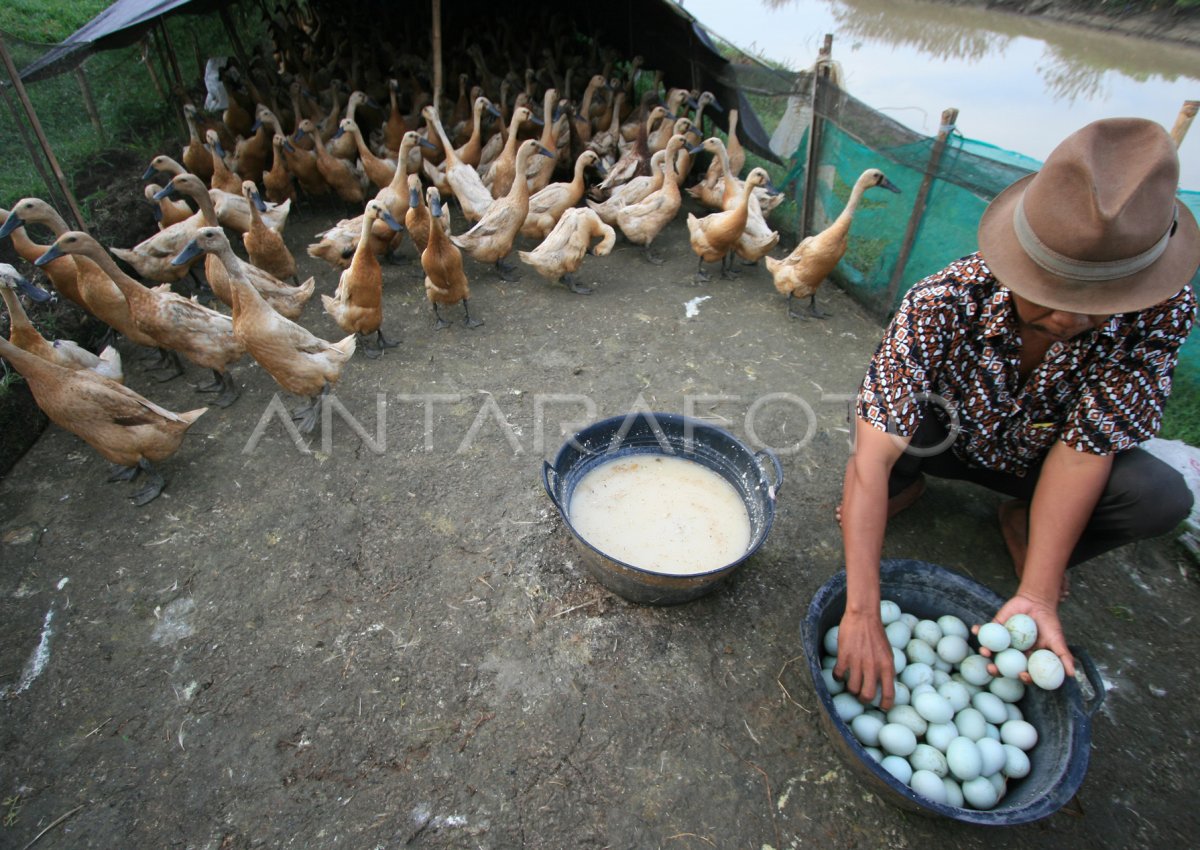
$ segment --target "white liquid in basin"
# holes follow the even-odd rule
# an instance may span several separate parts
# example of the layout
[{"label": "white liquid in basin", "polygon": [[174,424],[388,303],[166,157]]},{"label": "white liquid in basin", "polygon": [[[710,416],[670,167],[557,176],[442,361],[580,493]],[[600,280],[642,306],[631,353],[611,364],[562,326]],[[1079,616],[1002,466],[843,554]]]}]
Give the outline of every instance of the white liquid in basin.
[{"label": "white liquid in basin", "polygon": [[578,534],[596,548],[621,562],[653,571],[681,575],[700,573],[723,567],[743,557],[750,545],[751,527],[746,505],[736,489],[725,478],[700,463],[676,457],[646,454],[627,457],[598,466],[583,476],[573,491],[567,515]]}]

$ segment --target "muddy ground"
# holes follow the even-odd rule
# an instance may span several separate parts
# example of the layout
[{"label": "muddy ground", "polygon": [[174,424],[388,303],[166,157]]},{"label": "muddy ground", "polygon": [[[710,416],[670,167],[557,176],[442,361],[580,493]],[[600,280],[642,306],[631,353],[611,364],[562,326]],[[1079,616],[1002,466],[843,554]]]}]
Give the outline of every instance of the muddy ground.
[{"label": "muddy ground", "polygon": [[[835,287],[821,292],[829,320],[791,321],[764,268],[746,268],[739,281],[696,285],[682,217],[660,238],[661,268],[626,243],[581,270],[595,294],[580,297],[525,270],[516,284],[469,260],[472,313],[487,324],[436,330],[414,264],[385,267],[386,332],[403,343],[376,362],[356,356],[336,392],[346,417],[298,447],[269,413],[274,383],[248,360],[234,370],[244,394],[229,410],[210,409],[163,468],[171,483],[162,498],[139,510],[127,500],[131,485],[105,483],[108,465],[82,441],[52,425],[0,483],[0,846],[51,848],[578,848],[1013,847],[1187,846],[1200,824],[1192,793],[1197,728],[1197,581],[1182,549],[1169,538],[1112,553],[1079,570],[1063,614],[1071,640],[1088,648],[1109,681],[1108,701],[1095,719],[1090,770],[1071,809],[1035,824],[990,831],[904,813],[868,791],[842,761],[822,730],[798,635],[812,593],[842,566],[834,511],[847,452],[847,404],[882,329]],[[643,607],[614,596],[584,573],[569,534],[541,487],[539,470],[576,423],[640,405],[714,417],[752,445],[779,447],[785,475],[772,535],[730,582],[707,597],[676,607]],[[963,485],[934,482],[919,505],[893,522],[885,551],[961,569],[1004,595],[1015,587],[995,520],[998,497]],[[160,385],[127,348],[128,384],[175,411],[203,404],[193,387],[208,376],[190,366],[185,379]],[[286,232],[303,267],[330,294],[338,277],[301,249],[338,211],[311,207],[294,211]],[[341,336],[314,298],[301,321],[329,339]]]}]

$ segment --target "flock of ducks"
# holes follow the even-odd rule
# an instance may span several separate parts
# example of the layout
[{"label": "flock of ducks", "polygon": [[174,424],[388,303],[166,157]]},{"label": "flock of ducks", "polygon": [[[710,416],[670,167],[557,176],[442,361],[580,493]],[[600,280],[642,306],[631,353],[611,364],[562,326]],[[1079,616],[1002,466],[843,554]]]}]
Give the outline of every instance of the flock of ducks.
[{"label": "flock of ducks", "polygon": [[[861,174],[839,219],[780,260],[768,256],[780,239],[766,217],[782,199],[762,167],[741,176],[747,157],[737,137],[737,110],[728,110],[729,140],[703,135],[705,109],[724,110],[711,93],[663,87],[657,74],[643,96],[636,96],[641,59],[621,63],[612,52],[567,57],[563,18],[548,20],[540,70],[498,76],[477,40],[451,53],[472,63],[459,74],[459,99],[435,109],[418,61],[400,54],[385,77],[345,36],[352,19],[314,21],[310,9],[282,5],[270,20],[271,44],[250,70],[223,74],[230,105],[218,119],[184,103],[189,139],[178,158],[155,156],[143,177],[159,229],[132,248],[106,247],[84,232],[72,231],[45,201],[29,197],[0,212],[0,238],[10,237],[19,255],[43,270],[56,291],[132,342],[153,352],[163,381],[184,373],[182,358],[211,371],[212,382],[198,388],[226,408],[240,395],[230,368],[248,354],[287,392],[304,400],[291,414],[300,433],[312,431],[328,394],[357,350],[373,360],[395,344],[383,331],[383,266],[411,242],[425,276],[424,285],[438,329],[450,325],[442,310],[461,304],[467,328],[483,324],[470,314],[464,253],[510,280],[517,269],[507,262],[521,236],[537,244],[516,257],[543,277],[582,295],[590,292],[575,276],[586,255],[606,256],[620,234],[660,265],[652,244],[680,212],[684,190],[710,213],[686,215],[690,246],[698,259],[696,282],[709,280],[706,264],[719,264],[722,278],[735,276],[734,257],[765,264],[794,319],[793,299],[809,297],[811,315],[822,317],[814,293],[845,252],[850,222],[862,194],[872,186],[898,191],[876,168]],[[51,297],[9,266],[0,265],[0,288],[12,322],[10,340],[0,340],[0,354],[24,376],[39,406],[51,420],[84,439],[115,466],[110,480],[148,479],[132,500],[143,505],[160,495],[166,482],[154,466],[177,450],[186,431],[208,408],[173,414],[124,385],[120,356],[112,345],[95,355],[68,341],[46,341],[28,320],[17,294],[42,302]],[[292,205],[323,197],[353,213],[317,235],[307,251],[339,273],[337,288],[320,302],[345,336],[331,343],[297,323],[317,283],[297,280],[296,263],[282,236]],[[502,21],[488,37],[495,56],[518,55]],[[24,230],[35,223],[53,231],[53,244],[37,245]],[[571,97],[572,81],[586,78],[578,103]],[[693,167],[704,152],[712,157],[702,175]],[[464,224],[451,221],[451,198]],[[186,279],[198,296],[179,294]]]}]

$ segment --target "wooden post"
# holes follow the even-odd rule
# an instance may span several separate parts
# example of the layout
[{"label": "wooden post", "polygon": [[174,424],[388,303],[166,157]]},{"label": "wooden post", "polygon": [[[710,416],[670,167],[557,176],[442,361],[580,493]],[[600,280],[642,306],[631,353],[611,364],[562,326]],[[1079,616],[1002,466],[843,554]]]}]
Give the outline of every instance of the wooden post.
[{"label": "wooden post", "polygon": [[7,86],[0,86],[0,93],[3,97],[14,125],[17,129],[30,160],[37,171],[48,192],[54,197],[56,205],[61,195],[57,194],[57,187],[53,178],[45,169],[40,152],[28,132],[25,121],[21,117],[9,95],[9,90]]},{"label": "wooden post", "polygon": [[223,23],[231,42],[238,60],[241,71],[243,75],[248,75],[250,67],[244,49],[229,11],[226,5],[222,4],[218,8],[219,13]]},{"label": "wooden post", "polygon": [[178,64],[175,50],[165,23],[165,19],[161,15],[158,19],[159,29],[164,45],[164,53],[169,61],[168,68],[174,74],[175,83],[181,89],[186,90]]},{"label": "wooden post", "polygon": [[817,113],[817,105],[820,79],[830,77],[833,34],[826,34],[813,70],[810,99],[811,121],[809,132],[809,142],[806,157],[805,178],[799,212],[797,240],[803,240],[807,234],[807,230],[812,218],[816,179],[816,167],[819,160],[820,136],[820,124]]},{"label": "wooden post", "polygon": [[443,86],[442,41],[441,0],[432,0],[432,19],[433,83],[433,104],[435,111],[440,111],[440,102]]},{"label": "wooden post", "polygon": [[84,104],[90,120],[98,136],[102,141],[107,137],[86,76],[81,65],[75,68],[73,72],[81,91]]},{"label": "wooden post", "polygon": [[1182,106],[1170,134],[1177,148],[1181,145],[1200,106],[1200,101],[1188,100]]},{"label": "wooden post", "polygon": [[929,159],[924,172],[924,176],[913,205],[901,246],[889,283],[885,312],[890,310],[896,299],[902,277],[927,205],[928,196],[944,151],[947,139],[955,127],[958,115],[958,108],[951,108],[943,111],[941,118],[941,124],[930,153]]},{"label": "wooden post", "polygon": [[0,38],[0,56],[12,82],[14,88],[46,158],[50,165],[59,186],[67,200],[71,212],[81,230],[87,230],[84,219],[74,196],[49,143],[17,70],[2,38]]}]

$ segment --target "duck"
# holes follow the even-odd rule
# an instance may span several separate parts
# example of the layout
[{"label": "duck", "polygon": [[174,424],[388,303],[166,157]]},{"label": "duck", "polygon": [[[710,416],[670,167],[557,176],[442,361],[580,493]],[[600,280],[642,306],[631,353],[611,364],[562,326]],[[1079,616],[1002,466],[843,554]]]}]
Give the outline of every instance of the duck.
[{"label": "duck", "polygon": [[278,204],[294,199],[296,194],[292,176],[287,167],[283,148],[285,140],[281,134],[274,134],[271,139],[273,154],[272,163],[268,171],[263,172],[262,181],[268,201]]},{"label": "duck", "polygon": [[29,319],[16,292],[23,292],[35,302],[44,303],[50,299],[50,294],[34,286],[9,264],[0,262],[0,294],[9,312],[9,342],[21,349],[67,369],[89,371],[120,383],[124,381],[120,354],[115,347],[108,345],[97,356],[71,340],[46,340]]},{"label": "duck", "polygon": [[211,181],[213,174],[212,153],[206,148],[199,131],[197,124],[197,109],[190,103],[184,105],[183,111],[189,134],[189,141],[182,151],[181,159],[185,168],[196,175],[207,184]]},{"label": "duck", "polygon": [[[237,398],[239,393],[228,368],[245,354],[245,347],[233,336],[231,318],[162,287],[151,289],[123,272],[107,251],[90,235],[77,231],[69,231],[59,237],[37,264],[43,264],[60,255],[82,255],[94,261],[117,285],[126,299],[137,327],[154,339],[159,347],[168,349],[174,370],[170,377],[183,373],[177,356],[181,354],[197,365],[210,369],[214,375],[213,383],[198,387],[197,391],[220,393],[213,403],[220,407],[229,407]],[[186,269],[191,263],[179,266]]]},{"label": "duck", "polygon": [[[401,227],[382,204],[372,200],[366,205],[359,239],[349,266],[341,274],[334,296],[322,295],[323,308],[345,332],[354,334],[361,344],[364,355],[371,359],[379,358],[386,348],[395,347],[398,343],[387,340],[382,329],[383,310],[382,305],[382,270],[375,255],[370,249],[369,237],[373,223],[381,217],[394,231]],[[370,347],[364,338],[371,333],[376,333],[376,347]]]},{"label": "duck", "polygon": [[678,213],[681,205],[681,197],[678,183],[674,178],[674,161],[669,154],[660,165],[664,175],[661,187],[638,202],[621,207],[616,213],[617,225],[629,241],[644,246],[646,259],[653,264],[661,265],[664,261],[653,253],[651,246],[654,239]]},{"label": "duck", "polygon": [[[272,304],[273,308],[293,320],[300,315],[315,289],[315,280],[310,277],[303,285],[291,286],[284,283],[269,271],[252,264],[247,271],[248,278],[262,296]],[[251,243],[256,246],[255,251],[261,246],[273,243],[290,257],[280,235],[265,225],[259,214],[258,206],[263,205],[252,182],[244,181],[242,191],[248,191],[247,201],[253,218],[258,220],[257,226],[253,224],[242,236],[249,252]],[[178,192],[192,197],[199,207],[203,220],[200,226],[217,226],[219,223],[209,196],[203,189],[203,184],[193,175],[178,175],[168,183],[162,192]],[[214,255],[206,254],[204,261],[205,275],[212,292],[226,305],[232,306],[232,297],[225,268]],[[271,261],[278,264],[279,258],[275,254]],[[176,257],[171,263],[180,265]],[[295,276],[294,260],[291,276]]]},{"label": "duck", "polygon": [[[749,197],[747,222],[741,235],[734,244],[734,252],[744,263],[753,265],[768,254],[779,242],[780,234],[771,228],[762,209],[756,188]],[[768,182],[767,189],[772,188]]]},{"label": "duck", "polygon": [[503,149],[492,163],[490,169],[482,175],[483,184],[488,187],[493,199],[497,199],[508,194],[518,173],[524,173],[517,165],[517,150],[521,142],[518,129],[519,125],[532,117],[532,112],[526,107],[520,106],[515,108],[510,120],[507,140]]},{"label": "duck", "polygon": [[710,280],[703,263],[721,261],[721,277],[728,279],[734,276],[726,267],[726,258],[732,263],[732,253],[734,244],[740,237],[746,225],[751,194],[755,186],[765,185],[770,181],[767,172],[761,168],[755,168],[747,178],[737,203],[727,210],[712,213],[700,218],[689,212],[687,218],[690,246],[699,258],[698,270],[695,278],[697,282]]},{"label": "duck", "polygon": [[781,260],[767,256],[765,261],[777,291],[787,297],[789,319],[801,319],[805,317],[795,312],[792,306],[794,299],[809,297],[809,311],[814,318],[822,319],[830,316],[816,305],[815,296],[819,287],[840,261],[848,248],[848,234],[855,212],[864,192],[871,188],[879,187],[895,193],[901,192],[878,168],[867,168],[856,181],[845,207],[832,224],[819,233],[804,238],[789,255]]},{"label": "duck", "polygon": [[[47,271],[56,288],[65,285],[71,288],[81,307],[135,344],[155,348],[159,347],[154,339],[136,326],[125,297],[112,279],[96,263],[82,256],[61,257],[42,266],[46,270],[60,268],[63,261],[68,261],[72,272],[68,272],[70,283],[60,283],[57,272]],[[26,222],[42,224],[57,238],[70,230],[64,219],[50,204],[39,198],[30,197],[19,200],[0,231],[0,237],[13,227],[22,225]],[[34,263],[50,246],[44,246],[37,257],[25,257]]]},{"label": "duck", "polygon": [[376,188],[381,190],[389,186],[397,172],[397,161],[378,157],[370,149],[363,138],[358,124],[353,119],[345,118],[339,124],[336,138],[342,134],[350,135],[356,147],[362,171],[368,179]]},{"label": "duck", "polygon": [[481,158],[483,145],[483,119],[485,114],[498,118],[500,114],[491,101],[482,95],[475,98],[472,109],[472,130],[465,142],[455,150],[456,155],[460,161],[474,167],[478,166]]},{"label": "duck", "polygon": [[231,171],[225,159],[225,154],[216,131],[211,129],[205,132],[212,161],[212,176],[210,184],[212,188],[233,194],[241,192],[242,177]]},{"label": "duck", "polygon": [[[422,192],[422,184],[416,174],[409,175],[409,187],[410,195],[408,207],[405,214],[405,228],[416,247],[422,252],[428,244],[431,233],[431,209]],[[449,206],[440,202],[440,191],[438,195],[440,205],[441,231],[447,240],[452,229]]]},{"label": "duck", "polygon": [[[514,241],[528,214],[529,202],[528,186],[524,180],[514,179],[507,194],[495,200],[481,219],[472,227],[464,233],[450,237],[452,241],[478,261],[485,263],[494,263],[502,279],[515,280],[511,275],[513,267],[504,263],[503,259],[511,252]],[[531,157],[536,155],[553,156],[537,140],[527,139],[519,145],[515,165],[517,174],[523,174]]]},{"label": "duck", "polygon": [[296,262],[281,235],[266,225],[261,216],[260,209],[265,209],[265,205],[254,182],[246,179],[242,184],[242,192],[248,203],[251,214],[251,227],[241,236],[251,264],[279,280],[290,279],[298,284]]},{"label": "duck", "polygon": [[564,211],[553,228],[541,243],[531,251],[518,251],[520,260],[533,267],[540,275],[548,280],[565,283],[570,290],[578,294],[590,294],[592,290],[578,282],[574,276],[593,239],[601,239],[590,251],[594,256],[607,256],[615,244],[616,234],[614,228],[603,221],[593,209],[582,207],[574,207]]},{"label": "duck", "polygon": [[281,149],[287,170],[294,178],[301,192],[308,196],[317,197],[329,194],[331,189],[318,166],[315,148],[309,149],[296,144],[291,136],[282,136]]},{"label": "duck", "polygon": [[457,200],[465,218],[469,221],[476,222],[482,218],[494,201],[490,190],[485,186],[476,169],[460,160],[451,146],[436,110],[431,106],[427,106],[421,111],[426,121],[434,130],[441,142],[445,153],[445,179]]},{"label": "duck", "polygon": [[520,231],[522,235],[541,240],[552,229],[561,215],[569,208],[576,206],[583,197],[586,187],[584,176],[585,169],[590,166],[596,167],[603,178],[604,174],[599,155],[595,151],[585,150],[575,161],[573,180],[566,182],[553,183],[538,191],[530,197],[526,219]]},{"label": "duck", "polygon": [[431,186],[426,191],[426,200],[430,213],[428,242],[421,254],[421,264],[425,274],[425,291],[435,314],[435,329],[444,329],[451,324],[440,315],[439,304],[447,306],[461,302],[464,308],[464,325],[471,329],[481,326],[484,322],[469,315],[469,283],[464,270],[461,252],[449,237],[449,216],[443,205],[437,188]]},{"label": "duck", "polygon": [[669,148],[652,155],[651,163],[651,174],[637,177],[616,188],[604,202],[598,202],[589,198],[585,199],[587,206],[598,214],[604,222],[612,226],[617,226],[616,215],[619,209],[631,203],[637,203],[661,187],[664,176],[663,165],[669,153]]},{"label": "duck", "polygon": [[[588,148],[598,153],[607,168],[616,162],[620,152],[618,142],[620,135],[620,123],[619,110],[625,96],[624,91],[616,91],[614,98],[615,104],[612,121],[606,129],[599,131],[592,135],[586,144]],[[581,126],[582,122],[578,122],[576,126]]]},{"label": "duck", "polygon": [[349,120],[357,127],[356,114],[359,106],[370,101],[368,95],[360,90],[354,90],[348,98],[344,115],[340,121],[331,122],[333,134],[329,141],[328,152],[335,157],[345,160],[353,164],[355,157],[360,155],[360,149],[355,139],[351,138],[347,139],[344,134],[342,121]]},{"label": "duck", "polygon": [[[84,311],[89,311],[78,286],[77,271],[73,258],[62,257],[44,266],[43,270],[56,291]],[[0,208],[0,238],[9,237],[17,254],[23,259],[32,264],[45,253],[49,246],[36,243],[28,235],[19,216],[14,216],[7,210]]]},{"label": "duck", "polygon": [[[412,179],[418,175],[409,173],[409,153],[418,146],[431,144],[415,131],[407,131],[401,141],[397,154],[397,165],[391,183],[377,192],[374,199],[388,209],[397,222],[405,223],[410,208]],[[412,235],[406,224],[404,229],[392,233],[385,223],[380,222],[387,232],[377,226],[374,234],[381,239],[388,238],[386,250],[390,258],[395,259],[406,231]],[[424,248],[425,240],[413,237],[414,245],[418,253]]]},{"label": "duck", "polygon": [[[713,136],[705,139],[698,145],[692,148],[693,155],[703,150],[711,153],[712,157],[704,179],[687,189],[688,194],[703,205],[711,209],[723,210],[727,202],[731,204],[735,201],[737,193],[733,183],[724,179],[727,174],[736,174],[730,167],[727,149],[723,141],[719,137]],[[731,115],[737,111],[731,109]]]},{"label": "duck", "polygon": [[275,381],[283,390],[306,399],[307,403],[291,413],[301,433],[310,433],[319,419],[322,404],[356,350],[357,338],[353,333],[335,343],[321,339],[290,319],[277,312],[259,293],[247,277],[247,267],[233,251],[228,239],[220,227],[203,227],[180,253],[180,259],[186,263],[190,254],[204,251],[224,265],[233,297],[233,332],[250,355]]},{"label": "duck", "polygon": [[649,164],[652,154],[648,145],[649,128],[669,114],[663,106],[656,106],[651,109],[644,122],[642,122],[632,145],[608,171],[608,176],[595,187],[601,199],[605,197],[618,186],[632,179],[649,173]]},{"label": "duck", "polygon": [[147,184],[144,189],[144,196],[151,206],[152,214],[160,230],[187,219],[193,215],[193,211],[186,203],[165,197],[159,200],[155,200],[155,195],[162,190],[162,186],[153,182]]},{"label": "duck", "polygon": [[316,164],[321,176],[329,187],[346,203],[352,206],[361,206],[365,200],[365,194],[362,179],[354,167],[345,160],[332,155],[327,149],[311,120],[305,118],[300,125],[301,132],[314,138]]},{"label": "duck", "polygon": [[746,157],[745,150],[737,134],[739,115],[737,108],[729,108],[729,126],[726,147],[728,155],[728,171],[735,176],[740,175],[745,163]]},{"label": "duck", "polygon": [[673,89],[668,94],[663,119],[657,122],[657,126],[651,122],[648,127],[647,146],[651,155],[658,150],[665,148],[667,142],[674,133],[673,123],[680,117],[683,105],[689,95],[686,89]]},{"label": "duck", "polygon": [[236,166],[234,170],[244,178],[259,183],[263,181],[264,174],[272,156],[273,134],[268,124],[255,115],[249,136],[240,139],[235,146],[233,159]]},{"label": "duck", "polygon": [[593,137],[593,126],[590,118],[592,107],[596,97],[596,93],[608,86],[605,77],[599,74],[594,74],[589,80],[581,99],[577,115],[573,117],[576,132],[584,144],[591,142]]},{"label": "duck", "polygon": [[161,407],[121,384],[103,377],[65,368],[23,350],[0,338],[0,353],[25,379],[38,406],[54,423],[84,440],[103,457],[120,468],[108,480],[131,480],[140,473],[145,473],[147,484],[131,496],[135,505],[143,506],[159,496],[166,485],[165,478],[153,467],[177,452],[187,429],[209,409],[205,407],[178,414]]},{"label": "duck", "polygon": [[398,151],[404,136],[409,130],[405,117],[399,107],[398,90],[399,82],[393,78],[388,80],[388,88],[390,107],[384,127],[384,145],[390,151]]},{"label": "duck", "polygon": [[543,147],[551,152],[551,157],[535,157],[530,163],[526,172],[521,173],[521,177],[526,180],[531,194],[539,191],[548,185],[558,164],[561,155],[567,151],[560,149],[560,130],[565,131],[567,117],[564,113],[559,120],[555,120],[558,95],[556,88],[548,88],[544,94],[543,127],[540,142]]},{"label": "duck", "polygon": [[[250,225],[250,217],[249,206],[240,191],[232,193],[217,189],[210,189],[209,194],[214,206],[220,224],[240,233],[246,232]],[[150,164],[143,176],[143,180],[151,180],[158,172],[172,177],[189,173],[180,163],[165,155],[158,155],[152,159]],[[280,233],[284,230],[291,207],[291,198],[281,202],[268,204],[266,210],[260,213],[268,226]]]}]

